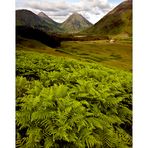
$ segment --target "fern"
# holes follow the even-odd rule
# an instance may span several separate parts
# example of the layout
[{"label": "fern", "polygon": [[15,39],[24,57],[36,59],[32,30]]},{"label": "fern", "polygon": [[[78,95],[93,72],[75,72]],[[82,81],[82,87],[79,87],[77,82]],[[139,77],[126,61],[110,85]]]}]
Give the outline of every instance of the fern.
[{"label": "fern", "polygon": [[66,148],[115,148],[119,147],[121,148],[132,147],[132,139],[131,135],[132,125],[132,107],[131,109],[132,101],[131,74],[127,72],[117,70],[104,67],[100,65],[85,63],[72,60],[68,60],[61,58],[52,57],[44,54],[24,52],[17,52],[16,71],[17,69],[16,89],[17,95],[16,106],[19,107],[16,112],[16,123],[17,129],[16,142],[16,146],[22,148],[40,148],[38,147],[53,148],[59,147]]}]

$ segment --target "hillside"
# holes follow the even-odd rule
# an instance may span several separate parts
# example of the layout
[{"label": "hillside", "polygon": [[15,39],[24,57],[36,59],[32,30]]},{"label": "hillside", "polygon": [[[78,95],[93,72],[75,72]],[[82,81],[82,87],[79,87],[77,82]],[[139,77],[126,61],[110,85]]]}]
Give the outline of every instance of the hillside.
[{"label": "hillside", "polygon": [[46,23],[41,19],[37,16],[37,15],[32,12],[28,10],[16,10],[16,25],[19,26],[26,26],[33,27],[42,25],[42,23]]},{"label": "hillside", "polygon": [[60,26],[60,23],[58,23],[53,20],[48,16],[44,13],[42,12],[41,11],[38,15],[39,17],[48,23],[55,26]]},{"label": "hillside", "polygon": [[65,29],[66,32],[71,33],[76,33],[85,29],[93,25],[85,18],[81,15],[77,13],[73,13],[70,17],[69,15],[69,18],[61,24],[61,28]]},{"label": "hillside", "polygon": [[28,10],[24,10],[26,9],[22,10],[16,10],[16,26],[25,26],[34,28],[47,32],[45,33],[56,32],[60,32],[63,30],[60,28],[56,25],[55,25],[54,21],[49,18],[48,17],[48,21],[45,21],[45,18],[40,17],[32,12]]},{"label": "hillside", "polygon": [[61,39],[56,35],[52,34],[48,34],[43,31],[38,29],[25,26],[16,26],[16,43],[18,41],[17,38],[18,40],[20,36],[21,37],[28,39],[33,39],[39,41],[44,44],[50,47],[56,47],[60,46],[61,42]]},{"label": "hillside", "polygon": [[92,64],[84,62],[51,56],[44,54],[33,52],[16,51],[16,60],[16,144],[17,148],[35,148],[39,147],[50,148],[96,148],[132,148],[132,77],[131,73],[113,69],[107,68],[99,64]]},{"label": "hillside", "polygon": [[130,0],[123,2],[116,7],[106,15],[103,18],[90,28],[84,31],[86,32],[83,33],[91,34],[108,35],[114,35],[123,34],[129,36],[133,35],[132,34],[132,1]]}]

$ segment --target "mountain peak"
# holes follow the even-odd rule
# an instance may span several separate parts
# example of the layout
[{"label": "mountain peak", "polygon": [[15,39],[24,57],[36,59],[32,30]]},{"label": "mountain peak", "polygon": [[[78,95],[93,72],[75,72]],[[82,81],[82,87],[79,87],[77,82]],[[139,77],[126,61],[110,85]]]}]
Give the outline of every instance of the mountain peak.
[{"label": "mountain peak", "polygon": [[49,18],[45,13],[41,12],[37,15],[40,17],[47,18]]},{"label": "mountain peak", "polygon": [[77,15],[81,16],[82,15],[77,12],[75,12],[71,15]]},{"label": "mountain peak", "polygon": [[68,19],[62,23],[62,27],[65,28],[68,32],[75,33],[85,29],[93,25],[85,18],[80,14],[76,12],[74,13],[68,17]]},{"label": "mountain peak", "polygon": [[80,14],[76,12],[75,12],[69,16],[69,18],[80,19],[87,19],[85,18]]},{"label": "mountain peak", "polygon": [[34,13],[28,10],[24,10],[25,9],[21,10],[16,10],[16,25],[19,26],[25,26],[33,28],[36,28],[40,30],[44,31],[48,33],[49,32],[62,32],[62,30],[57,22],[54,21],[48,17],[45,13],[41,12],[37,15]]},{"label": "mountain peak", "polygon": [[59,23],[58,23],[53,20],[43,12],[40,12],[38,15],[39,17],[48,23],[55,26],[59,25]]}]

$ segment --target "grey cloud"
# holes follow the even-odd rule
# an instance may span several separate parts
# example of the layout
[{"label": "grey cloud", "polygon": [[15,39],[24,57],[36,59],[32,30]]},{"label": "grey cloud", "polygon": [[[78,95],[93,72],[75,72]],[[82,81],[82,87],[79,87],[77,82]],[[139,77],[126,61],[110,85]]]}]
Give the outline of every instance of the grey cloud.
[{"label": "grey cloud", "polygon": [[30,1],[29,3],[29,1],[23,5],[27,6],[25,7],[29,7],[34,9],[38,9],[44,11],[51,11],[55,12],[61,10],[65,10],[69,9],[69,7],[67,3],[66,2],[62,3],[52,2],[48,3],[50,2],[44,2],[34,1]]},{"label": "grey cloud", "polygon": [[69,11],[58,11],[54,12],[46,12],[51,15],[49,16],[67,16],[69,13]]},{"label": "grey cloud", "polygon": [[59,12],[64,11],[66,11],[66,15],[68,11],[72,13],[73,12],[85,11],[88,12],[93,12],[92,10],[93,8],[97,8],[104,12],[106,10],[110,9],[111,7],[108,2],[107,0],[91,0],[93,1],[87,0],[81,0],[80,2],[72,3],[71,4],[63,0],[63,1],[56,2],[58,1],[53,2],[41,1],[43,2],[30,0],[32,1],[27,1],[27,3],[25,3],[25,6],[35,9],[41,10],[44,11],[48,11],[55,12],[55,13],[59,11]]}]

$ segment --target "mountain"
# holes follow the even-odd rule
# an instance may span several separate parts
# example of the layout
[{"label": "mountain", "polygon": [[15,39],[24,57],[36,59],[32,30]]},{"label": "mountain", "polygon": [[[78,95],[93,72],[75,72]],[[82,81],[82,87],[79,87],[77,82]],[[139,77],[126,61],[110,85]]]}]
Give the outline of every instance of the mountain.
[{"label": "mountain", "polygon": [[115,35],[124,34],[128,36],[131,36],[132,34],[132,1],[130,0],[128,0],[123,2],[116,7],[106,15],[99,21],[91,27],[90,28],[85,30],[84,33],[90,34],[105,35]]},{"label": "mountain", "polygon": [[37,14],[39,15],[38,16],[45,19],[46,20],[47,19],[48,21],[48,19],[52,21],[54,21],[52,19],[48,17],[45,13],[41,12]]},{"label": "mountain", "polygon": [[33,27],[42,25],[42,23],[46,23],[41,19],[37,16],[37,15],[32,12],[28,10],[24,10],[26,9],[22,10],[16,10],[16,25],[19,26],[26,26]]},{"label": "mountain", "polygon": [[56,22],[46,15],[45,13],[41,12],[38,14],[39,17],[48,23],[52,25],[59,26],[60,26],[60,24]]},{"label": "mountain", "polygon": [[86,19],[81,15],[77,13],[73,13],[68,19],[61,24],[61,28],[65,29],[66,32],[71,33],[76,33],[85,29],[93,25]]},{"label": "mountain", "polygon": [[35,14],[32,12],[28,10],[22,9],[24,10],[16,10],[16,26],[25,26],[35,28],[43,31],[47,33],[56,32],[62,32],[62,29],[56,25],[55,24],[57,23],[55,22],[48,17],[48,19],[47,20],[49,21],[46,21],[44,16],[44,18]]},{"label": "mountain", "polygon": [[45,14],[46,13],[41,12],[37,15],[29,10],[24,9],[22,10],[16,10],[16,26],[23,26],[35,28],[43,31],[47,33],[66,33],[76,33],[85,29],[91,26],[93,25],[86,19],[81,15],[77,13],[72,14],[67,20],[62,23],[58,23],[53,20]]}]

